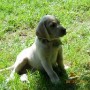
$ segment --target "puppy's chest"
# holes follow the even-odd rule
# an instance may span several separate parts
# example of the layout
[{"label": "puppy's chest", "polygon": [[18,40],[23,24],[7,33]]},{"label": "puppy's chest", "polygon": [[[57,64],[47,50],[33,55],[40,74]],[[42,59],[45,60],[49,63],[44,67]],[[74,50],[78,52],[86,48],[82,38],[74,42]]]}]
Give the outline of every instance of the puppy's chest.
[{"label": "puppy's chest", "polygon": [[39,53],[38,53],[41,58],[42,55],[43,58],[52,63],[52,64],[56,62],[58,54],[59,48],[60,50],[61,42],[62,41],[58,40],[49,41],[45,39],[39,39],[39,41],[36,46],[37,46],[37,51],[39,51]]},{"label": "puppy's chest", "polygon": [[43,57],[45,57],[45,59],[53,64],[55,64],[56,60],[57,60],[58,52],[58,48],[54,48],[50,47],[46,49],[44,49],[44,50],[43,54],[44,52]]}]

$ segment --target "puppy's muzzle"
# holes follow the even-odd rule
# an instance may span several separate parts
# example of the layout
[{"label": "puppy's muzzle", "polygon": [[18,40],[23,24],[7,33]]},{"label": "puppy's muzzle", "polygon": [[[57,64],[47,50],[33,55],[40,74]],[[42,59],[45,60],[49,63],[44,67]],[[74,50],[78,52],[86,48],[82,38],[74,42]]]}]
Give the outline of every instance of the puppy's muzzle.
[{"label": "puppy's muzzle", "polygon": [[64,36],[65,34],[66,36],[66,29],[65,28],[61,26],[59,32],[60,37]]},{"label": "puppy's muzzle", "polygon": [[67,29],[63,28],[61,30],[62,35],[66,35],[66,30]]}]

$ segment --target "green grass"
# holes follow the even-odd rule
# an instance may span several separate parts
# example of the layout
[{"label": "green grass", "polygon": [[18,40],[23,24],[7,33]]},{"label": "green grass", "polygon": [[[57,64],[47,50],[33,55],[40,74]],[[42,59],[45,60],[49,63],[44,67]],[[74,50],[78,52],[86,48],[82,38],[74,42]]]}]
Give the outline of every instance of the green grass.
[{"label": "green grass", "polygon": [[87,50],[90,50],[90,4],[90,0],[0,0],[0,69],[7,67],[11,65],[15,62],[16,57],[21,50],[27,47],[31,46],[34,41],[35,35],[35,30],[39,21],[41,17],[47,14],[55,15],[60,21],[64,27],[65,26],[67,29],[67,35],[62,38],[64,52],[63,57],[64,55],[64,62],[70,66],[70,67],[67,71],[68,75],[69,75],[74,72],[75,76],[79,76],[76,81],[75,85],[70,84],[54,85],[51,84],[50,80],[49,80],[42,74],[37,71],[33,73],[28,72],[30,83],[25,83],[20,82],[19,78],[16,74],[16,79],[7,84],[5,82],[6,78],[9,76],[10,72],[8,71],[7,71],[0,73],[0,90],[51,90],[78,90],[90,90],[90,57],[88,53],[87,54]]}]

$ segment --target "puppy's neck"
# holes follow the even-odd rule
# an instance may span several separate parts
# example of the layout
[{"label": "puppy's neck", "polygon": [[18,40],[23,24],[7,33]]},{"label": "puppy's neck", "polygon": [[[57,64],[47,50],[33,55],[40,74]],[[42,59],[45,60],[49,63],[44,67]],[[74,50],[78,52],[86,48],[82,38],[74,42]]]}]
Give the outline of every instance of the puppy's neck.
[{"label": "puppy's neck", "polygon": [[60,39],[51,40],[40,38],[38,36],[39,41],[43,43],[44,44],[52,44],[52,46],[57,47],[60,45],[62,45],[62,43]]}]

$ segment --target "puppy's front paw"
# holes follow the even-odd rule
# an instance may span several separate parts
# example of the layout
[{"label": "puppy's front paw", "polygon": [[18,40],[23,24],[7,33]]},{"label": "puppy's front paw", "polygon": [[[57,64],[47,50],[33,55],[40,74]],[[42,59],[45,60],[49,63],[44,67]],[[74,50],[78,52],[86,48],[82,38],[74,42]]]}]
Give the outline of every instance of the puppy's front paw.
[{"label": "puppy's front paw", "polygon": [[61,82],[58,76],[57,75],[51,78],[51,82],[54,84],[58,84],[61,83]]},{"label": "puppy's front paw", "polygon": [[60,80],[58,79],[53,79],[50,81],[54,84],[56,84],[60,83]]}]

